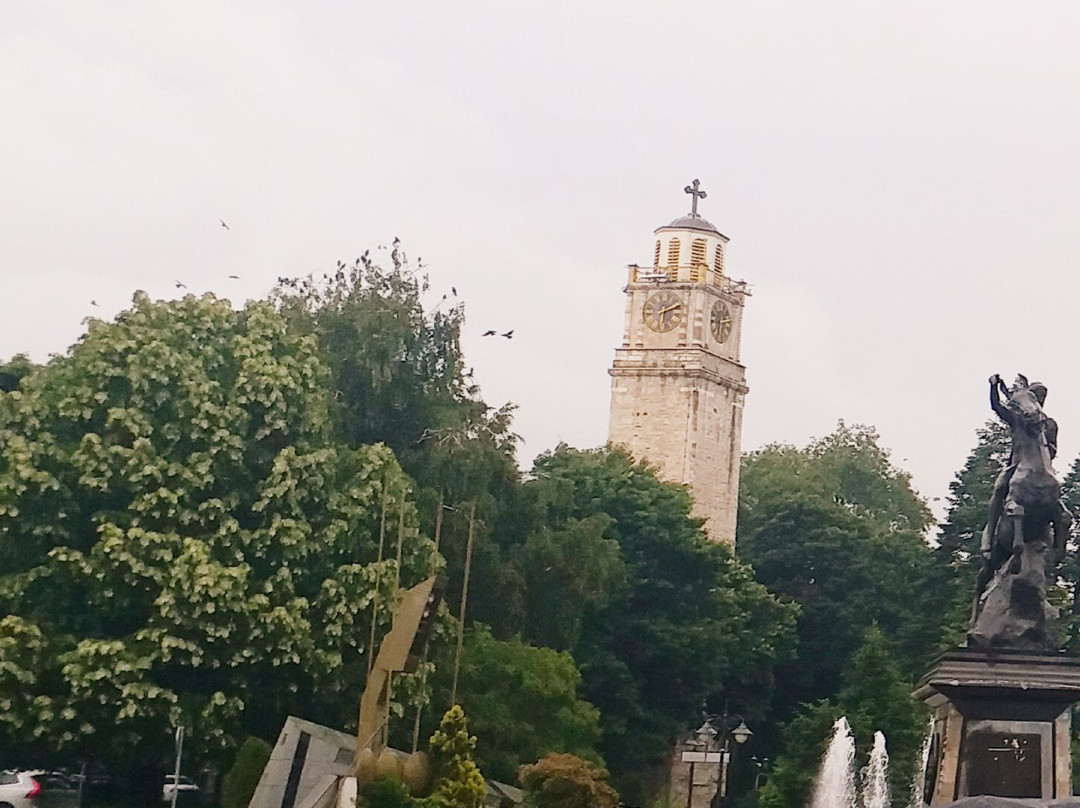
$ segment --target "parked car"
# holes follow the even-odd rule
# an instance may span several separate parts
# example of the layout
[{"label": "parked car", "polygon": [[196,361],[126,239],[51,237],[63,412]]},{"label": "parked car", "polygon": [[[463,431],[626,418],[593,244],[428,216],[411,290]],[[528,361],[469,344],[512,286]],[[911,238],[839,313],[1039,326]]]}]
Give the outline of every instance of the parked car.
[{"label": "parked car", "polygon": [[34,800],[34,808],[79,808],[80,802],[79,776],[70,774],[62,770],[56,771],[32,771],[28,773],[37,781],[40,787],[39,793]]},{"label": "parked car", "polygon": [[162,788],[162,801],[171,802],[173,797],[173,793],[177,792],[177,800],[178,804],[190,805],[199,802],[201,795],[200,787],[189,777],[181,775],[177,787],[175,775],[166,775]]},{"label": "parked car", "polygon": [[0,773],[0,808],[32,808],[35,800],[41,792],[42,786],[30,771],[5,771]]}]

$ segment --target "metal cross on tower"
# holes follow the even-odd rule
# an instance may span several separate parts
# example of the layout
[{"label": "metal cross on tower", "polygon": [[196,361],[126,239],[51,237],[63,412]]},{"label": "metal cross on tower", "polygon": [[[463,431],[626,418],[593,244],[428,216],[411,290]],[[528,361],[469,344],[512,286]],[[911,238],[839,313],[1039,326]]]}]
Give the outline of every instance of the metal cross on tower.
[{"label": "metal cross on tower", "polygon": [[685,192],[692,195],[692,205],[691,216],[697,216],[697,206],[699,199],[703,199],[706,198],[707,194],[704,190],[699,189],[699,179],[694,179],[691,185],[686,186]]}]

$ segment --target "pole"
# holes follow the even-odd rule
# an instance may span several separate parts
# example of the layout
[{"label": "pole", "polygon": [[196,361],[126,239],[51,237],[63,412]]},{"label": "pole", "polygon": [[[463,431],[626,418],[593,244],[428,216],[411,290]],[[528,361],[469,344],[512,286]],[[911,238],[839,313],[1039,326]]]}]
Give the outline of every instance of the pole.
[{"label": "pole", "polygon": [[[435,574],[437,562],[437,556],[440,544],[444,505],[441,494],[436,512],[434,543],[434,552],[432,556],[431,575]],[[418,748],[423,707],[418,705],[416,712],[413,730],[412,751],[416,752]],[[421,662],[422,671],[421,690],[426,686],[426,669],[422,666],[426,663],[428,649],[425,644]]]},{"label": "pole", "polygon": [[730,755],[730,745],[727,736],[725,735],[721,756],[721,767],[718,805],[723,806],[726,799],[726,794],[728,771],[728,766]]},{"label": "pole", "polygon": [[181,764],[182,750],[184,734],[184,726],[178,726],[175,734],[176,756],[175,762],[173,790],[171,801],[171,808],[176,808],[179,793]]},{"label": "pole", "polygon": [[[377,618],[379,599],[378,579],[376,581],[372,603],[372,616],[367,665],[367,676],[370,677],[374,664],[376,651],[375,646]],[[385,476],[382,483],[384,487],[380,522],[379,543],[377,565],[382,563],[384,551],[385,533],[387,509],[387,500],[385,486]]]},{"label": "pole", "polygon": [[463,629],[465,620],[474,536],[476,500],[471,503],[469,522],[462,595],[460,607],[458,632],[454,668],[451,699],[451,706],[457,703],[456,697],[461,654],[463,646]]},{"label": "pole", "polygon": [[726,801],[726,797],[730,736],[728,701],[725,697],[721,728],[721,754],[717,804],[719,808],[723,808]]},{"label": "pole", "polygon": [[692,803],[692,799],[695,775],[695,765],[694,761],[690,761],[689,776],[687,787],[687,795],[686,808],[693,808]]}]

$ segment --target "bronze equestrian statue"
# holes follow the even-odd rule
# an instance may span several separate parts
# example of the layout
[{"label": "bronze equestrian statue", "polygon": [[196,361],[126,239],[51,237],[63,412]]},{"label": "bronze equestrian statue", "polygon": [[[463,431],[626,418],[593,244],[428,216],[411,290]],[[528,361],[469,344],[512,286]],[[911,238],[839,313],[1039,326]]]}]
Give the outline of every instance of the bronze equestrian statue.
[{"label": "bronze equestrian statue", "polygon": [[[983,562],[977,582],[968,642],[987,642],[987,636],[995,637],[990,644],[1027,646],[1048,644],[1050,640],[1044,631],[1045,591],[1047,584],[1047,568],[1052,569],[1064,551],[1073,516],[1061,501],[1061,484],[1052,466],[1057,449],[1057,423],[1042,410],[1048,391],[1041,383],[1031,383],[1021,374],[1010,390],[998,375],[990,377],[990,398],[992,410],[1010,427],[1011,453],[1008,463],[996,480],[980,548]],[[1000,586],[1007,591],[994,606],[995,615],[991,625],[981,619],[991,593],[987,590]],[[1014,616],[1027,610],[1023,620],[1039,622],[1040,629],[1030,625],[1019,632]],[[1037,593],[1040,616],[1033,614],[1034,603],[1018,603],[1017,592],[1027,591],[1022,600],[1030,602]],[[1003,635],[999,630],[1002,621],[1013,623]]]}]

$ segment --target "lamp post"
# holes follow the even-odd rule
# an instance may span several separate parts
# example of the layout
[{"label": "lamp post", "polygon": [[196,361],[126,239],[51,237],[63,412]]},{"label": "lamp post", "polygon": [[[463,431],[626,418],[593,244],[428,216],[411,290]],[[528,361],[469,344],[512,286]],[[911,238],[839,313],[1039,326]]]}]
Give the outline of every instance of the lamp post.
[{"label": "lamp post", "polygon": [[687,788],[686,808],[693,808],[693,803],[692,805],[696,763],[721,763],[721,752],[709,752],[709,748],[718,733],[707,718],[702,725],[694,734],[694,739],[688,742],[697,748],[681,752],[681,760],[685,763],[689,763],[689,774]]},{"label": "lamp post", "polygon": [[[732,752],[731,738],[739,745],[744,744],[754,735],[741,716],[732,716],[725,713],[720,717],[721,723],[720,735],[722,739],[720,757],[721,769],[715,802],[718,808],[723,808],[727,795],[727,791],[729,768]],[[731,729],[729,724],[738,720],[738,725]]]}]

